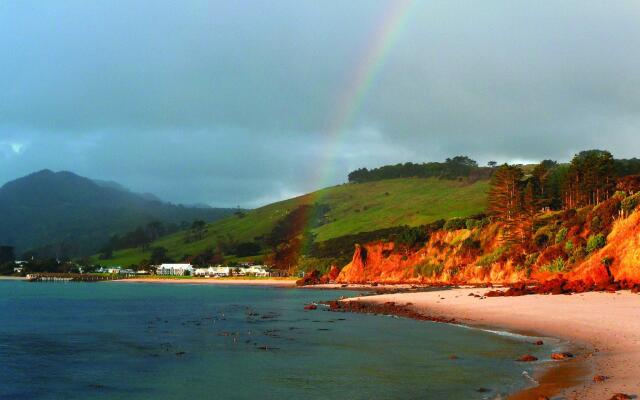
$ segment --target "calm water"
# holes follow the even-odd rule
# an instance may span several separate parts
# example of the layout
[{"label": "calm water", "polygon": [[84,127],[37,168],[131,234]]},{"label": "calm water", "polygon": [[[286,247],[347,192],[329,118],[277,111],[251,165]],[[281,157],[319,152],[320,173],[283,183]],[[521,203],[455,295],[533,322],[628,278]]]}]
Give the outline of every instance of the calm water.
[{"label": "calm water", "polygon": [[[303,310],[303,305],[310,301],[332,299],[348,292],[241,287],[107,283],[36,283],[0,281],[0,399],[299,399],[471,399],[494,398],[498,392],[508,392],[527,385],[522,369],[532,367],[511,361],[524,353],[547,352],[514,338],[453,326],[388,317]],[[491,393],[478,393],[480,387],[493,389]],[[459,360],[448,359],[454,353]]]}]

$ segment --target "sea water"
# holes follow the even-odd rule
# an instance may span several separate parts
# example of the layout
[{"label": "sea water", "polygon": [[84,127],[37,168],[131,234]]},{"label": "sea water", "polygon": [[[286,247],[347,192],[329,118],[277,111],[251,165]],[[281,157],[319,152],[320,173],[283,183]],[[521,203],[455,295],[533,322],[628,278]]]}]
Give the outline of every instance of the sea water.
[{"label": "sea water", "polygon": [[534,366],[513,361],[524,353],[541,354],[549,349],[533,346],[523,339],[450,325],[385,316],[330,312],[325,310],[305,311],[302,306],[310,302],[334,299],[355,292],[209,285],[122,283],[32,283],[21,281],[0,281],[0,399],[491,399],[532,384],[523,374]]}]

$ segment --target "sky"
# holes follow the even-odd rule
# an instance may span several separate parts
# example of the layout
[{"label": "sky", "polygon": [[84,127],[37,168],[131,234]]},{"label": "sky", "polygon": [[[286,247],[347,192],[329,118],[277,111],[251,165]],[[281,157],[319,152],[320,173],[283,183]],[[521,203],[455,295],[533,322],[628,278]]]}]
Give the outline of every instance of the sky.
[{"label": "sky", "polygon": [[87,177],[117,181],[135,191],[152,193],[175,203],[205,203],[213,206],[254,207],[346,181],[348,172],[359,167],[374,167],[391,163],[437,161],[463,153],[481,162],[530,162],[546,159],[567,160],[581,149],[606,148],[618,158],[640,157],[640,3],[636,1],[381,1],[377,0],[179,1],[55,1],[3,0],[0,4],[0,184],[41,169],[69,170]]}]

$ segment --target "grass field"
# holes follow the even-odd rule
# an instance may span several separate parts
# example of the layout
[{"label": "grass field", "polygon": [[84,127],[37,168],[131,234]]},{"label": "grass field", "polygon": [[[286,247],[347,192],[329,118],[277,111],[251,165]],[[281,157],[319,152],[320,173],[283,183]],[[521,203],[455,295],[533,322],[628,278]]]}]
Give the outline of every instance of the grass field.
[{"label": "grass field", "polygon": [[[314,229],[317,242],[349,234],[402,225],[416,226],[437,220],[468,216],[482,212],[486,207],[488,181],[479,181],[472,184],[449,180],[405,178],[358,184],[345,184],[323,189],[317,192],[275,203],[248,212],[243,216],[233,216],[210,224],[202,240],[185,244],[185,232],[179,232],[156,241],[152,246],[162,246],[168,249],[170,257],[180,259],[185,255],[194,255],[214,246],[218,237],[225,235],[229,235],[239,242],[253,241],[256,237],[269,233],[277,221],[301,204],[311,204],[316,202],[328,205],[330,209],[326,216],[328,222]],[[139,247],[115,252],[111,260],[95,260],[106,265],[121,265],[125,266],[138,263],[149,256],[148,252],[142,252]]]}]

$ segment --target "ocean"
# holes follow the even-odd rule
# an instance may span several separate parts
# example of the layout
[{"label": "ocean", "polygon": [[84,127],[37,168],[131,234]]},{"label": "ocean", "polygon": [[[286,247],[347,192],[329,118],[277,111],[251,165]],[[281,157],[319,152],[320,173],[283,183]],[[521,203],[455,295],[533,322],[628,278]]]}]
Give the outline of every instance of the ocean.
[{"label": "ocean", "polygon": [[546,346],[533,346],[522,338],[450,325],[385,316],[330,312],[324,310],[304,311],[303,304],[351,295],[358,292],[208,285],[124,283],[36,283],[0,280],[0,399],[494,399],[532,384],[523,372],[531,373],[536,364],[523,364],[513,360],[524,354],[544,355],[550,351]]}]

